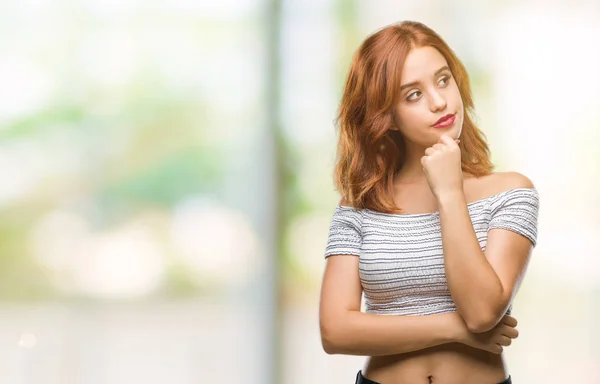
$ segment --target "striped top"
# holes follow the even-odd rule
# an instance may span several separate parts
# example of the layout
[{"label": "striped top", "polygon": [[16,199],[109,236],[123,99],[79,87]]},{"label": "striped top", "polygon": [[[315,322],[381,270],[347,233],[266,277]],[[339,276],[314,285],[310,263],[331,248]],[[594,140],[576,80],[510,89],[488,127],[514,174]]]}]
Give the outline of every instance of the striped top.
[{"label": "striped top", "polygon": [[[449,291],[445,274],[439,212],[408,214],[398,214],[382,213],[367,209],[358,210],[345,206],[337,206],[333,214],[325,254],[326,258],[332,255],[359,255],[359,274],[364,294],[367,313],[402,315],[425,315],[457,311]],[[529,239],[536,246],[539,200],[538,191],[532,188],[516,188],[468,204],[471,221],[482,250],[485,251],[488,231],[493,228],[501,228],[515,232]]]}]

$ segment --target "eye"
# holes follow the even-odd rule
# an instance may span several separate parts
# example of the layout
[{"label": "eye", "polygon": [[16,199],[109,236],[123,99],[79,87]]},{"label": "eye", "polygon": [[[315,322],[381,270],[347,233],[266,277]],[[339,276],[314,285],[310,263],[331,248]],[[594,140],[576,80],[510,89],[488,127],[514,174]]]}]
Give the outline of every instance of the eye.
[{"label": "eye", "polygon": [[444,76],[441,80],[440,78],[440,82],[443,82],[442,86],[443,85],[447,85],[450,79],[450,76]]},{"label": "eye", "polygon": [[420,91],[416,91],[408,95],[407,99],[405,100],[410,101],[416,100],[416,97],[418,96],[414,96],[421,93]]}]

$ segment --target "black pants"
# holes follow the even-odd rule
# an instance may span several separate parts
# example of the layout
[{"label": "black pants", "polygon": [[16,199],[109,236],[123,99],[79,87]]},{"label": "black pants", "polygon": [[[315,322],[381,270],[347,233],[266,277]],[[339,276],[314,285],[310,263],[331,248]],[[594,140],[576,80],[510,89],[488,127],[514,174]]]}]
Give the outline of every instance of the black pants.
[{"label": "black pants", "polygon": [[[355,384],[382,384],[368,379],[363,376],[362,375],[362,374],[360,370],[357,374],[356,380]],[[506,380],[498,384],[512,384],[511,377],[509,376]]]}]

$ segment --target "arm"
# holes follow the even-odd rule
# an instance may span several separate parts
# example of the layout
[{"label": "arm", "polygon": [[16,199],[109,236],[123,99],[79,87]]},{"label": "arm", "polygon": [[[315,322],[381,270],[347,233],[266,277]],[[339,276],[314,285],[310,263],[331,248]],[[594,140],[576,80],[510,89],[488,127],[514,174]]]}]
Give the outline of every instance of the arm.
[{"label": "arm", "polygon": [[319,315],[322,344],[325,351],[329,354],[363,355],[367,356],[390,355],[409,352],[447,343],[458,341],[467,329],[457,312],[424,316],[400,316],[367,314],[360,311],[362,290],[358,269],[359,258],[355,256],[340,255],[328,257],[322,284]]},{"label": "arm", "polygon": [[[532,251],[532,242],[526,237],[512,231],[501,229],[493,229],[488,232],[486,251],[482,252],[471,222],[463,190],[453,190],[441,194],[437,197],[442,231],[442,240],[447,281],[453,299],[469,330],[473,332],[485,332],[494,327],[500,320],[508,308],[522,281]],[[511,181],[513,188],[533,188],[531,182],[522,175],[513,174],[514,180]]]},{"label": "arm", "polygon": [[478,335],[469,332],[462,318],[457,312],[425,316],[402,316],[365,314],[360,311],[362,292],[362,287],[359,274],[359,257],[361,253],[362,235],[362,217],[360,213],[350,208],[337,208],[333,216],[325,255],[327,259],[321,290],[321,297],[319,314],[321,337],[324,350],[330,354],[368,355],[372,356],[405,353],[451,342],[459,342],[472,347],[494,353],[502,353],[502,346],[510,345],[511,340],[518,336],[516,320],[508,315],[503,318],[502,323],[489,332]]}]

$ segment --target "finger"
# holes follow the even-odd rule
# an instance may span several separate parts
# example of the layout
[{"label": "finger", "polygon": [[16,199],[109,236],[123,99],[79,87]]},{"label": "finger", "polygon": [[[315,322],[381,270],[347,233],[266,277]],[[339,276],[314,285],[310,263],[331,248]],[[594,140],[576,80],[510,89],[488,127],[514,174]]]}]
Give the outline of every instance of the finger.
[{"label": "finger", "polygon": [[500,335],[501,334],[514,339],[518,337],[519,333],[517,329],[512,327],[506,326],[500,331]]},{"label": "finger", "polygon": [[437,143],[433,145],[432,148],[439,150],[443,150],[445,147],[445,145],[441,143]]},{"label": "finger", "polygon": [[509,315],[505,315],[502,320],[502,323],[512,327],[516,327],[518,323],[516,319],[516,318],[513,317]]},{"label": "finger", "polygon": [[449,135],[445,134],[443,135],[441,135],[439,141],[440,142],[447,145],[451,147],[457,146],[455,139],[451,138]]},{"label": "finger", "polygon": [[498,340],[498,344],[502,346],[510,346],[512,342],[512,339],[503,335],[501,335]]},{"label": "finger", "polygon": [[503,351],[503,347],[501,345],[497,344],[496,344],[492,347],[491,352],[492,352],[496,354],[501,354]]},{"label": "finger", "polygon": [[436,152],[438,150],[432,147],[430,147],[426,149],[425,152],[426,155],[429,156]]}]

